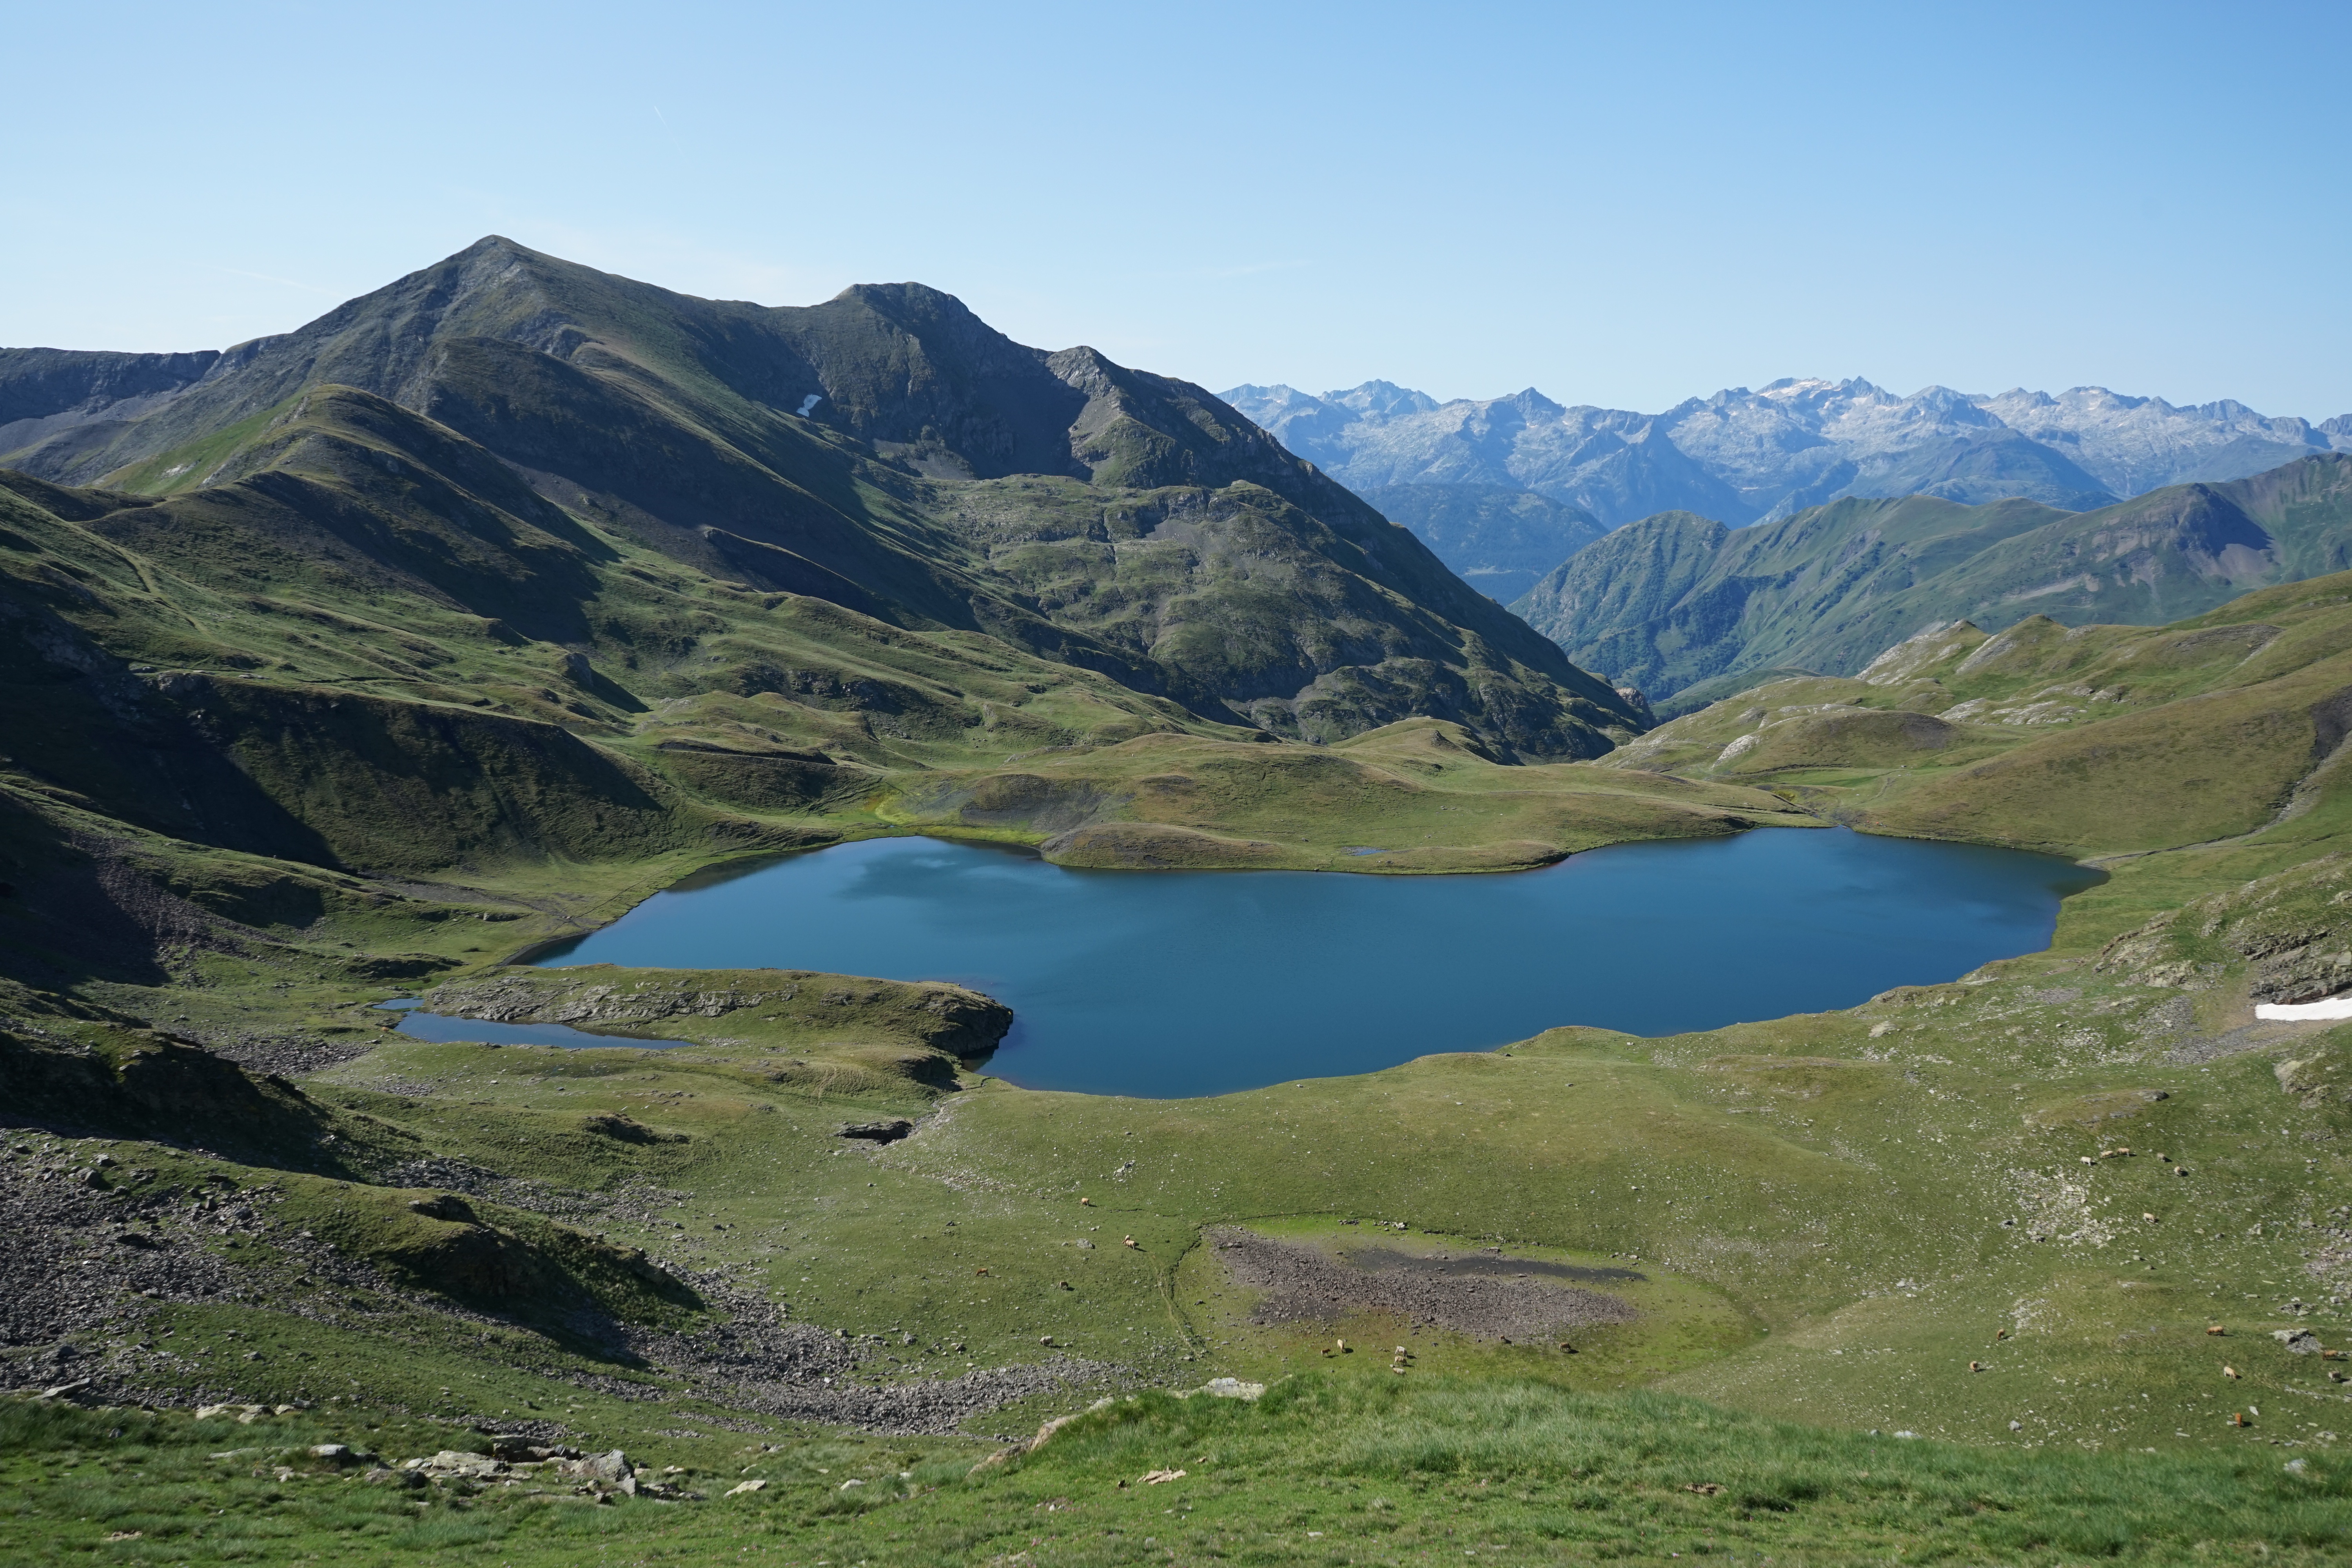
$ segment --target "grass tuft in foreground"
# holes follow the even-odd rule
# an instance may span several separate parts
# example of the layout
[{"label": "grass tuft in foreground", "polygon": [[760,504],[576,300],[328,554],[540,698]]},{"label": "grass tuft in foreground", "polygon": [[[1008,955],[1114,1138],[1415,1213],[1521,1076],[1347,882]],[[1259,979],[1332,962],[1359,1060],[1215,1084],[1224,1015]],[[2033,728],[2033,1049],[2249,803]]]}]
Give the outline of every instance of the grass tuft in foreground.
[{"label": "grass tuft in foreground", "polygon": [[[1403,1563],[1495,1552],[1626,1561],[1719,1556],[1790,1564],[1859,1562],[2168,1562],[2191,1558],[2312,1563],[2335,1560],[2352,1523],[2352,1465],[2326,1453],[1996,1451],[1775,1423],[1659,1394],[1589,1395],[1522,1381],[1437,1379],[1398,1385],[1310,1373],[1274,1384],[1259,1402],[1150,1392],[1102,1406],[1062,1426],[1037,1449],[983,1465],[953,1440],[810,1436],[684,1472],[709,1501],[599,1506],[571,1499],[373,1483],[301,1458],[291,1445],[335,1436],[280,1421],[262,1437],[222,1422],[16,1403],[0,1407],[0,1551],[12,1562],[494,1562],[515,1568],[573,1561],[755,1560],[771,1563]],[[388,1421],[379,1444],[467,1447],[473,1438]]]}]

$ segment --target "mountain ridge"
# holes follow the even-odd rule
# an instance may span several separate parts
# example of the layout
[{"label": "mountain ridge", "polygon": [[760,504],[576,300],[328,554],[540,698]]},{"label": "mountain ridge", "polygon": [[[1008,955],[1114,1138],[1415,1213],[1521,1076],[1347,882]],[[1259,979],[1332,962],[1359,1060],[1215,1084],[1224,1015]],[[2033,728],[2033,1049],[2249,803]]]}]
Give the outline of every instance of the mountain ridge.
[{"label": "mountain ridge", "polygon": [[2251,590],[2352,567],[2352,453],[2309,457],[2242,479],[2176,485],[2081,514],[2016,498],[1974,508],[1929,496],[1850,498],[1745,530],[1685,511],[1660,514],[1612,531],[1564,562],[1513,607],[1581,662],[1662,699],[1699,684],[1752,670],[1801,668],[1830,676],[1853,675],[1873,655],[1930,625],[1969,620],[1994,632],[2036,613],[2068,622],[2153,625],[2202,613]]},{"label": "mountain ridge", "polygon": [[2352,414],[2320,423],[2263,416],[2231,400],[2186,406],[2081,386],[2056,396],[2018,389],[1986,396],[1931,385],[1904,398],[1865,381],[1784,378],[1759,389],[1731,388],[1655,413],[1558,404],[1531,388],[1504,397],[1444,401],[1382,381],[1318,397],[1284,385],[1237,385],[1221,395],[1298,452],[1353,487],[1459,482],[1514,484],[1590,511],[1612,528],[1662,510],[1691,510],[1746,526],[1839,499],[1925,493],[1975,505],[2015,496],[2084,511],[2179,481],[2238,479],[2315,452],[2352,449]]},{"label": "mountain ridge", "polygon": [[[951,297],[917,283],[856,285],[814,307],[703,300],[564,262],[495,236],[286,332],[205,356],[78,355],[57,350],[0,350],[0,460],[44,479],[166,500],[211,486],[299,483],[269,473],[273,437],[333,385],[424,418],[518,473],[541,501],[622,531],[680,562],[764,590],[811,595],[901,626],[978,632],[1182,704],[1205,719],[1330,740],[1413,715],[1464,720],[1503,752],[1595,755],[1640,715],[1360,500],[1200,387],[1116,364],[1090,348],[1045,351],[1013,343]],[[390,443],[365,461],[434,468],[448,443],[344,396],[334,410],[373,431],[346,444]],[[1270,565],[1289,585],[1286,595],[1247,586]]]}]

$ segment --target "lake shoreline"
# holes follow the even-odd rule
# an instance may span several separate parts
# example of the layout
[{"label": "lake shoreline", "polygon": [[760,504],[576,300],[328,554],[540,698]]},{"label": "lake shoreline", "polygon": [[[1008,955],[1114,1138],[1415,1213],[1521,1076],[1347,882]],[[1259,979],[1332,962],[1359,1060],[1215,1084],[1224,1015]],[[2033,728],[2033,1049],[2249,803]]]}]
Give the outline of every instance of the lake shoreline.
[{"label": "lake shoreline", "polygon": [[[1173,874],[1147,882],[992,844],[895,834],[697,871],[596,931],[536,945],[522,968],[553,972],[595,963],[667,972],[771,969],[948,982],[1001,999],[1015,1016],[989,1075],[1024,1089],[1189,1099],[1287,1079],[1351,1076],[1440,1050],[1485,1051],[1567,1023],[1649,1037],[1855,1005],[1895,985],[1933,984],[2047,946],[2062,898],[2104,877],[2051,856],[1831,830],[1822,835],[1752,835],[1609,847],[1514,877],[1325,878],[1292,871],[1244,879]],[[1420,973],[1443,978],[1399,989],[1397,980]]]}]

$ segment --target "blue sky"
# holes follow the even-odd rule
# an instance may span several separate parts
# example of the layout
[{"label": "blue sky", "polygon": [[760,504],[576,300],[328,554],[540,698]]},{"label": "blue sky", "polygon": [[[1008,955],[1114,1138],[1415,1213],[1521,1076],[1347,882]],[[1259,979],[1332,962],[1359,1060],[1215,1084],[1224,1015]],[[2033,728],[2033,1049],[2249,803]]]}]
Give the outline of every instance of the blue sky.
[{"label": "blue sky", "polygon": [[1785,374],[1862,375],[1906,393],[1931,382],[1979,392],[2095,383],[2182,403],[2224,397],[2315,419],[2352,411],[2352,204],[2343,197],[2352,100],[2342,81],[2352,5],[1079,5],[132,4],[17,7],[1,113],[0,343],[140,349],[213,347],[289,327],[489,233],[695,294],[803,304],[855,281],[917,279],[950,290],[1022,342],[1075,344],[1213,386],[1276,379],[1317,390],[1381,376],[1454,397],[1539,387],[1559,399],[1646,408]]}]

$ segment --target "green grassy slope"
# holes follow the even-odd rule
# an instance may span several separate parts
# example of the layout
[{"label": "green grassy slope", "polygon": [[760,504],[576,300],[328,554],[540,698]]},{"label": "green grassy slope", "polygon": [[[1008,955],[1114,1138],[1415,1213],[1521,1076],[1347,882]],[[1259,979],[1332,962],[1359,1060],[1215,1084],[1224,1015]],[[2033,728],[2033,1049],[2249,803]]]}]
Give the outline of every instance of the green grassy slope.
[{"label": "green grassy slope", "polygon": [[[1376,518],[1324,510],[1189,390],[1088,358],[1016,353],[923,290],[866,290],[819,319],[699,305],[492,250],[332,324],[322,360],[416,309],[470,331],[383,359],[384,385],[200,383],[219,405],[156,450],[89,426],[75,450],[144,491],[0,479],[0,1555],[30,1561],[575,1560],[584,1552],[885,1561],[1410,1560],[1453,1552],[2020,1561],[2341,1554],[2352,1211],[2343,1197],[2352,1027],[2254,1019],[2352,977],[2352,802],[2338,764],[2352,716],[2352,575],[2271,587],[2169,626],[1943,624],[1840,679],[1771,681],[1583,762],[1528,742],[1574,717],[1415,577]],[[2067,902],[2053,949],[1848,1009],[1652,1040],[1580,1026],[1368,1075],[1178,1102],[1025,1092],[986,1075],[1005,1011],[974,992],[795,971],[518,970],[501,962],[596,925],[698,868],[864,834],[923,831],[1026,842],[1065,864],[1499,871],[1615,840],[1836,822],[2099,857],[2111,879]],[[393,1460],[488,1446],[485,1427],[635,1457],[648,1495],[604,1505],[540,1471],[412,1487],[307,1450],[341,1441]],[[611,1041],[584,1050],[413,1040],[373,1004],[420,993],[458,1016],[571,1023]],[[1316,670],[1261,728],[1235,722],[1251,670]],[[1890,509],[1917,551],[1968,553],[1948,508]],[[840,425],[782,413],[802,363],[835,378]],[[1040,1448],[973,1469],[1012,1436],[1109,1399]],[[1221,1375],[1268,1385],[1262,1401],[1171,1397]],[[2274,475],[2266,517],[2337,503]],[[1036,425],[1044,376],[1080,399],[1070,422]],[[1609,1309],[1549,1328],[1569,1281]],[[1318,1283],[1289,1291],[1248,1270],[1272,1257]]]},{"label": "green grassy slope", "polygon": [[[2126,861],[2111,887],[2239,883],[2262,854],[2290,858],[2284,902],[2253,887],[2221,913],[2112,947],[2128,900],[2070,916],[2057,951],[1855,1009],[1654,1041],[1568,1027],[1496,1054],[1436,1056],[1386,1073],[1190,1102],[1093,1100],[937,1075],[932,1014],[899,987],[840,1015],[868,984],[769,973],[454,974],[442,1004],[690,1038],[685,1050],[498,1048],[387,1039],[303,1079],[285,1145],[192,1153],[138,1141],[146,1124],[48,1115],[100,1144],[23,1140],[12,1179],[116,1162],[94,1204],[218,1261],[213,1297],[119,1302],[68,1331],[79,1372],[163,1396],[311,1405],[231,1438],[116,1415],[87,1432],[47,1415],[21,1439],[16,1549],[135,1529],[168,1555],[276,1560],[492,1542],[506,1562],[577,1551],[579,1527],[523,1490],[428,1488],[425,1509],[299,1457],[274,1480],[278,1447],[356,1439],[395,1458],[479,1444],[467,1424],[538,1428],[684,1470],[708,1504],[621,1507],[587,1539],[643,1551],[772,1549],[905,1561],[1056,1535],[1076,1562],[1242,1547],[1267,1561],[1320,1561],[1333,1540],[1374,1561],[1460,1542],[1652,1556],[1704,1546],[1848,1560],[1934,1531],[1966,1561],[2023,1559],[2052,1547],[2162,1562],[2204,1541],[2318,1554],[2343,1523],[2329,1363],[2272,1339],[2278,1325],[2342,1343],[2341,1043],[2327,1027],[2284,1026],[2241,1045],[2251,995],[2278,993],[2277,933],[2341,918],[2346,872],[2315,838],[2202,868]],[[1234,1224],[1294,1242],[1391,1229],[1389,1247],[1635,1271],[1644,1319],[1578,1335],[1578,1355],[1356,1310],[1317,1324],[1261,1325],[1205,1236]],[[961,1425],[1014,1433],[1139,1380],[1183,1388],[1221,1373],[1278,1384],[1264,1405],[1119,1405],[1021,1462],[963,1475],[992,1439],[839,1432],[856,1410],[818,1386],[782,1404],[676,1338],[749,1331],[759,1301],[854,1350],[857,1400],[908,1398],[995,1367],[1063,1369]],[[209,951],[179,989],[209,1033],[226,1018],[336,1042],[365,1029],[348,973],[283,952]],[[171,1217],[225,1176],[268,1225],[215,1235]],[[110,1037],[96,1017],[46,1020],[26,1051]],[[913,1120],[914,1136],[879,1147],[838,1138],[845,1122]],[[631,1247],[689,1295],[632,1296]],[[474,1219],[416,1218],[405,1205],[456,1189]],[[1688,1406],[1623,1395],[1630,1384],[1705,1398]],[[256,1447],[263,1474],[198,1458]],[[2324,807],[2288,826],[2332,833]],[[1150,1468],[1188,1477],[1140,1491]]]},{"label": "green grassy slope", "polygon": [[1969,622],[1932,628],[1880,656],[1855,679],[1797,678],[1768,683],[1666,724],[1612,756],[1608,765],[1834,790],[1840,811],[1861,825],[1914,836],[1968,838],[2088,856],[2176,847],[2276,829],[2283,832],[2331,797],[2352,684],[2352,581],[2340,574],[2252,593],[2212,613],[2158,629],[2101,625],[2069,628],[2037,615],[1991,637]]},{"label": "green grassy slope", "polygon": [[[944,623],[911,609],[877,558],[930,574],[906,542],[841,528],[865,555],[832,557],[869,582],[778,592],[678,561],[593,505],[559,509],[466,437],[367,393],[330,386],[278,407],[209,484],[145,499],[16,477],[0,492],[0,640],[16,786],[151,833],[318,867],[491,877],[507,863],[604,863],[821,841],[845,833],[961,822],[1031,841],[1138,815],[1124,767],[1157,771],[1150,755],[1121,752],[1089,768],[1098,799],[1036,820],[1005,801],[964,810],[1009,761],[1042,751],[1065,768],[1081,752],[1153,733],[1253,746],[1285,778],[1324,752],[1200,715],[1211,686],[1236,689],[1272,661],[1324,672],[1278,702],[1288,722],[1338,741],[1372,722],[1460,718],[1455,765],[1381,776],[1419,798],[1490,773],[1515,782],[1429,847],[1463,849],[1463,865],[1549,858],[1604,839],[1705,826],[1657,791],[1640,806],[1614,775],[1507,767],[1514,744],[1607,745],[1574,711],[1612,717],[1495,676],[1496,665],[1409,658],[1416,636],[1474,650],[1477,640],[1370,580],[1325,569],[1362,546],[1261,488],[1237,482],[1199,508],[1164,491],[1107,498],[1073,479],[967,482],[937,574],[971,560],[1066,624],[975,595],[961,609],[1000,605],[992,627]],[[1261,789],[1222,817],[1204,795],[1183,816],[1188,827],[1274,836],[1282,863],[1325,863],[1345,833],[1304,798],[1286,809]],[[1255,584],[1203,583],[1207,540],[1253,563]],[[1776,804],[1735,791],[1706,795],[1710,809],[1770,816]],[[1517,820],[1520,804],[1540,795],[1566,804],[1537,826]],[[1400,626],[1394,658],[1346,663]],[[1195,706],[1138,687],[1183,687]]]},{"label": "green grassy slope", "polygon": [[1198,1560],[1389,1563],[1494,1553],[1662,1563],[1721,1555],[1801,1563],[1885,1561],[2193,1561],[2224,1549],[2289,1564],[2334,1561],[2345,1500],[2341,1468],[2315,1460],[2297,1474],[2237,1455],[2115,1458],[2055,1453],[2028,1464],[1939,1447],[1823,1433],[1654,1395],[1628,1401],[1481,1384],[1353,1388],[1318,1378],[1284,1385],[1258,1402],[1147,1395],[1083,1417],[1034,1453],[972,1474],[971,1448],[933,1439],[844,1437],[779,1451],[759,1441],[672,1442],[661,1478],[716,1501],[594,1506],[558,1488],[372,1486],[306,1447],[320,1440],[395,1452],[452,1438],[425,1423],[370,1411],[360,1420],[305,1414],[255,1427],[163,1415],[12,1410],[0,1446],[19,1504],[0,1524],[25,1562],[79,1561],[91,1544],[119,1561],[408,1563],[478,1557],[524,1566],[632,1552],[637,1561],[753,1556],[816,1563],[1052,1562],[1090,1565]]},{"label": "green grassy slope", "polygon": [[[940,1085],[814,1055],[866,1027],[887,1050],[901,1001],[814,1033],[788,1013],[837,982],[772,972],[522,975],[542,1015],[653,1027],[705,1042],[667,1053],[388,1043],[307,1079],[298,1110],[352,1146],[340,1173],[102,1142],[122,1171],[102,1205],[162,1215],[166,1247],[206,1247],[226,1272],[215,1303],[126,1304],[152,1355],[96,1323],[75,1334],[100,1378],[317,1408],[284,1421],[298,1437],[383,1443],[393,1458],[475,1443],[465,1426],[550,1422],[572,1440],[688,1468],[711,1506],[614,1514],[614,1545],[856,1550],[885,1562],[1033,1533],[1045,1501],[1078,1562],[1243,1542],[1267,1561],[1317,1561],[1335,1539],[1376,1560],[1444,1543],[1581,1542],[1642,1558],[1704,1544],[1848,1559],[1937,1529],[1964,1561],[2009,1561],[2050,1546],[2161,1562],[2201,1541],[2318,1552],[2343,1521],[2333,1363],[2275,1341],[2273,1328],[2342,1345],[2344,1042],[2324,1025],[2232,1048],[2273,929],[2341,915],[2342,867],[2294,874],[2291,908],[2247,889],[2216,946],[2099,952],[2078,925],[2053,952],[1854,1009],[1654,1041],[1568,1027],[1495,1054],[1438,1056],[1385,1073],[1196,1101],[1147,1102]],[[1205,1236],[1234,1224],[1289,1241],[1369,1237],[1396,1248],[1633,1270],[1642,1320],[1579,1333],[1576,1356],[1363,1311],[1268,1328]],[[963,1476],[990,1440],[835,1435],[823,1405],[782,1405],[658,1335],[752,1325],[752,1300],[857,1348],[859,1399],[902,1397],[993,1365],[1061,1366],[1066,1375],[966,1428],[1016,1433],[1140,1378],[1181,1388],[1224,1374],[1277,1384],[1264,1405],[1118,1405],[1023,1461]],[[52,1423],[37,1447],[58,1489],[26,1495],[16,1539],[85,1518],[197,1551],[278,1556],[398,1549],[377,1490],[297,1461],[263,1531],[199,1529],[195,1505],[263,1507],[239,1470],[173,1469],[169,1507],[100,1497],[109,1456],[148,1461]],[[440,1488],[420,1516],[508,1554],[562,1552],[577,1540],[526,1495]],[[270,1223],[223,1237],[181,1234],[167,1216],[219,1173]],[[913,1137],[878,1147],[839,1139],[841,1124],[894,1113],[918,1121]],[[630,1296],[630,1247],[692,1294]],[[404,1205],[457,1184],[475,1219],[418,1218]],[[1199,1489],[1123,1497],[1153,1468],[1184,1468]],[[24,1163],[70,1172],[93,1149],[43,1141]],[[424,1261],[464,1242],[483,1284]],[[592,1298],[618,1341],[572,1326]],[[1626,1400],[1629,1384],[1709,1401]],[[715,1499],[747,1475],[776,1493]],[[282,1444],[268,1427],[212,1447]]]},{"label": "green grassy slope", "polygon": [[[351,548],[309,547],[364,581],[350,552],[443,588],[433,570],[465,570],[467,512],[484,507],[560,538],[562,516],[718,579],[823,600],[906,629],[975,631],[1051,663],[1108,674],[1133,691],[1172,699],[1198,718],[1327,741],[1420,713],[1457,720],[1516,755],[1593,756],[1641,716],[1440,563],[1425,547],[1197,387],[1116,365],[1087,348],[1049,354],[1005,340],[949,297],[913,284],[856,288],[821,306],[784,309],[695,299],[589,270],[493,237],[279,338],[258,340],[128,417],[50,431],[1,459],[51,481],[105,483],[213,514],[289,514]],[[516,616],[488,605],[480,581],[461,599],[530,637],[591,651],[575,611],[585,587],[513,574]],[[0,396],[34,407],[58,366],[0,361]],[[534,586],[576,607],[525,616]]]},{"label": "green grassy slope", "polygon": [[2252,588],[2336,572],[2352,563],[2352,462],[2326,455],[2228,484],[2183,484],[2077,515],[2021,500],[1969,508],[1927,496],[1838,501],[1774,524],[1735,531],[1685,514],[1665,514],[1630,525],[1566,562],[1514,606],[1583,664],[1661,696],[1703,681],[1779,665],[1843,675],[1855,672],[1881,649],[1931,625],[1965,618],[1995,631],[2034,614],[2068,623],[2156,624],[2207,611]]},{"label": "green grassy slope", "polygon": [[[1375,734],[1332,749],[1287,744],[1200,721],[1180,706],[975,634],[899,628],[814,597],[760,593],[699,574],[593,530],[562,539],[478,504],[481,534],[400,533],[397,547],[354,550],[381,515],[361,506],[346,529],[300,527],[302,515],[234,486],[71,523],[9,497],[0,630],[13,787],[152,833],[312,866],[493,877],[509,862],[616,862],[676,852],[710,855],[923,824],[965,825],[1036,842],[1087,824],[1142,818],[1277,838],[1287,864],[1334,856],[1349,826],[1323,817],[1312,791],[1285,805],[1281,780],[1346,773],[1421,803],[1435,858],[1507,838],[1537,860],[1612,837],[1685,831],[1694,819],[1664,792],[1580,768],[1506,767],[1468,731],[1423,719],[1412,731],[1447,754],[1391,769]],[[1167,758],[1118,744],[1158,733],[1272,769],[1239,795],[1213,784],[1171,817],[1135,779],[1169,772]],[[1079,813],[1013,798],[1040,767],[1097,781]],[[1779,804],[1738,789],[1682,792],[1718,815],[1771,816]],[[1438,795],[1466,789],[1482,808],[1437,821]],[[569,645],[528,636],[551,617],[586,634]]]}]

